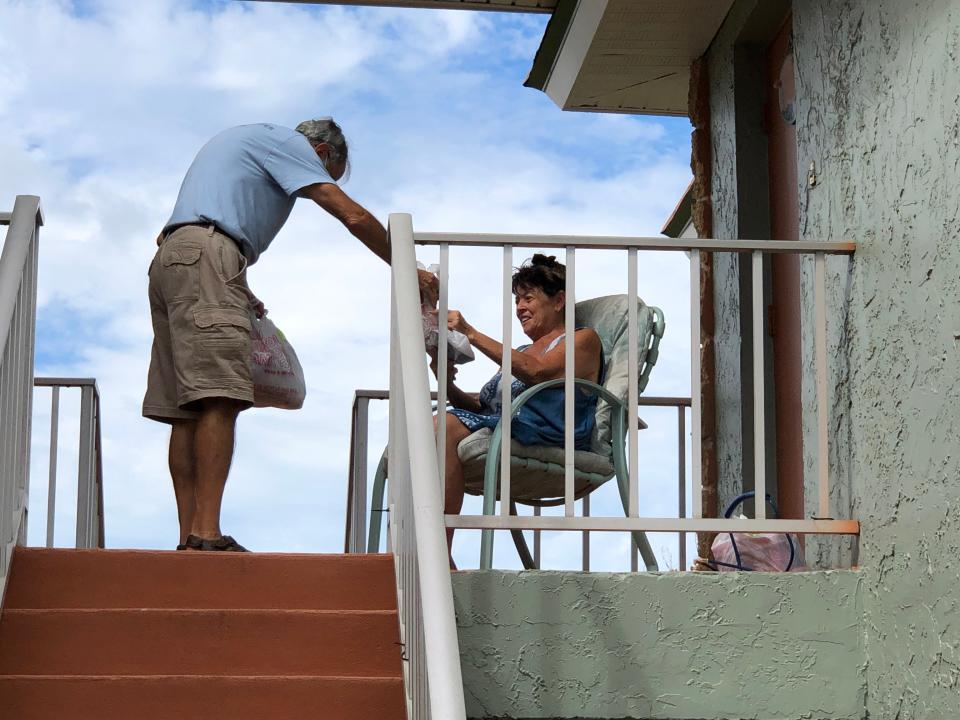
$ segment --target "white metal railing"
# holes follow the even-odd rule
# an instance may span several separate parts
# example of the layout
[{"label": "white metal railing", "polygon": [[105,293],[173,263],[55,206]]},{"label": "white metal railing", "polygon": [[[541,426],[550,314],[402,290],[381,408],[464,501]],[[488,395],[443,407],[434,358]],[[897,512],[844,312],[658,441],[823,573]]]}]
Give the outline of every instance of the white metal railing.
[{"label": "white metal railing", "polygon": [[53,547],[55,526],[58,477],[59,426],[61,390],[71,388],[79,389],[80,401],[75,541],[75,548],[104,548],[103,477],[101,430],[101,407],[99,390],[95,378],[34,378],[34,388],[50,388],[51,392],[48,480],[45,537],[45,547]]},{"label": "white metal railing", "polygon": [[52,547],[56,503],[60,392],[62,388],[75,387],[80,390],[80,424],[76,534],[76,548],[103,547],[104,536],[100,414],[100,399],[95,379],[34,378],[34,368],[39,229],[43,222],[39,199],[32,196],[18,196],[12,213],[0,213],[0,225],[9,225],[0,258],[0,607],[2,603],[15,545],[27,543],[28,509],[34,387],[51,387],[51,421],[49,477],[46,525],[46,547]]},{"label": "white metal railing", "polygon": [[17,196],[12,213],[0,213],[0,225],[8,226],[0,260],[0,603],[4,593],[14,546],[25,539],[29,472],[35,338],[36,297],[38,259],[38,235],[43,219],[39,198],[32,196]]},{"label": "white metal railing", "polygon": [[454,720],[466,718],[458,641],[444,527],[439,468],[436,452],[421,318],[415,255],[410,215],[390,215],[389,228],[392,262],[392,290],[390,372],[390,396],[397,401],[390,403],[388,464],[391,472],[388,490],[391,542],[395,561],[402,642],[405,649],[404,671],[409,720]]},{"label": "white metal railing", "polygon": [[[627,517],[573,517],[573,396],[572,343],[568,343],[565,379],[567,434],[565,452],[565,516],[511,516],[509,507],[510,469],[507,443],[502,443],[500,472],[500,515],[446,515],[445,527],[485,530],[527,530],[689,532],[786,532],[802,534],[859,534],[859,521],[832,518],[829,504],[826,329],[825,255],[853,255],[857,245],[852,242],[828,242],[753,240],[680,239],[665,238],[413,232],[414,243],[439,246],[441,301],[445,299],[449,268],[448,255],[450,246],[472,246],[501,247],[503,252],[502,300],[503,308],[503,345],[510,348],[512,319],[512,253],[514,247],[559,248],[566,252],[567,285],[565,326],[569,335],[573,329],[576,251],[582,249],[622,250],[626,256],[628,295],[637,296],[637,251],[685,251],[690,253],[691,331],[691,473],[694,480],[691,518],[639,517],[638,426],[637,342],[629,342],[628,450],[629,502]],[[819,513],[808,519],[769,519],[761,502],[756,503],[756,519],[703,518],[701,489],[700,308],[700,255],[703,251],[750,253],[752,257],[754,343],[753,352],[755,478],[753,486],[759,498],[766,494],[765,417],[763,378],[764,359],[763,332],[763,255],[789,253],[813,256],[815,269],[813,288],[815,311],[814,340],[817,402]],[[446,405],[446,326],[439,323],[438,405]],[[503,354],[503,405],[509,405],[511,380],[510,353]],[[637,313],[631,309],[628,319],[630,339],[637,338]],[[510,437],[510,413],[502,414],[503,437]],[[439,423],[441,464],[445,424]]]},{"label": "white metal railing", "polygon": [[[388,401],[390,396],[387,390],[356,389],[351,414],[351,431],[344,547],[346,553],[380,553],[380,528],[387,514],[382,506],[382,499],[376,495],[368,500],[369,469],[368,465],[369,445],[369,405],[371,401]],[[686,518],[688,504],[686,488],[687,411],[692,404],[689,397],[662,397],[648,396],[639,398],[639,406],[646,408],[675,408],[677,412],[677,509],[677,517]],[[590,571],[590,530],[582,530],[582,571]],[[686,532],[677,533],[679,569],[686,569]],[[536,567],[541,567],[541,530],[533,530],[533,557]],[[635,545],[630,544],[630,564],[632,572],[638,570],[639,553]],[[581,500],[584,516],[590,515],[590,495]],[[533,512],[535,516],[540,514],[540,507],[534,507]],[[430,396],[435,400],[438,394],[434,392]]]}]

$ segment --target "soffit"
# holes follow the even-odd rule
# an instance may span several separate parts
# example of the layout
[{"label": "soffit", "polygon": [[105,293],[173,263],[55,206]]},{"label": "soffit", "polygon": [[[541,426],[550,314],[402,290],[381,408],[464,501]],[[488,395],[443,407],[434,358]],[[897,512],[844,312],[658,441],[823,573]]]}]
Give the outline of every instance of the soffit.
[{"label": "soffit", "polygon": [[[732,5],[732,0],[580,0],[570,14],[559,48],[540,48],[546,53],[539,53],[528,84],[546,91],[562,109],[570,110],[679,115],[686,115],[690,64],[706,51]],[[544,83],[536,83],[538,62]],[[562,14],[559,10],[553,18],[562,23]],[[560,0],[561,8],[567,0]]]},{"label": "soffit", "polygon": [[364,6],[416,8],[480,10],[499,11],[536,12],[548,13],[552,11],[557,4],[557,0],[272,0],[275,1]]}]

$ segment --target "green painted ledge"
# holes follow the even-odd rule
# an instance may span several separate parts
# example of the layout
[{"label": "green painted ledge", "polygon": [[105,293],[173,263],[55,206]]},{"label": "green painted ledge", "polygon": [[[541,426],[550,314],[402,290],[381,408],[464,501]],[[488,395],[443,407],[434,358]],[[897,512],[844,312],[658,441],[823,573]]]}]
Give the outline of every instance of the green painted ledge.
[{"label": "green painted ledge", "polygon": [[786,574],[750,573],[693,573],[639,574],[477,571],[453,574],[453,582],[468,718],[573,719],[713,720],[751,718],[794,720],[819,718],[860,720],[865,717],[865,685],[859,574],[850,570]]}]

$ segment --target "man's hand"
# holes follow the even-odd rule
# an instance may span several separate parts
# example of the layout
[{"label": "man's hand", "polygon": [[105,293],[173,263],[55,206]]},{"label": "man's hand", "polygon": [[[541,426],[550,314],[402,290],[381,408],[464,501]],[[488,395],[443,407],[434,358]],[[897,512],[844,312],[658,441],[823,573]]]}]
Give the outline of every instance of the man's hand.
[{"label": "man's hand", "polygon": [[426,305],[431,308],[436,308],[439,300],[439,280],[436,275],[426,270],[418,269],[418,277],[421,305]]},{"label": "man's hand", "polygon": [[254,295],[251,291],[247,290],[248,300],[250,309],[253,311],[257,319],[262,319],[268,312],[261,300]]}]

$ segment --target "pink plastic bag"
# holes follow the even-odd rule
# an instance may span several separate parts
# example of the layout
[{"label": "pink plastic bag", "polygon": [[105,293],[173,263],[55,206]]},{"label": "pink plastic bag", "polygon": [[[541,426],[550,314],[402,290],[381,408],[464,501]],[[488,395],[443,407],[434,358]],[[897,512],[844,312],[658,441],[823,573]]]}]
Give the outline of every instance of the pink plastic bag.
[{"label": "pink plastic bag", "polygon": [[[742,570],[749,571],[784,572],[801,571],[806,569],[798,536],[781,533],[722,533],[717,535],[711,547],[715,569],[722,571]],[[735,498],[726,509],[723,517],[730,519],[737,508],[745,501],[755,497],[755,493],[751,491],[742,494]],[[777,517],[777,509],[769,494],[764,498],[773,511],[773,517]]]},{"label": "pink plastic bag", "polygon": [[714,560],[718,570],[722,571],[745,570],[775,572],[792,572],[805,570],[799,540],[796,535],[789,535],[781,533],[721,533],[715,539],[711,548]]},{"label": "pink plastic bag", "polygon": [[265,316],[259,319],[251,311],[251,357],[250,362],[252,379],[254,384],[254,407],[273,407],[283,409],[298,409],[302,407],[306,392],[304,373],[294,350],[282,332]]}]

